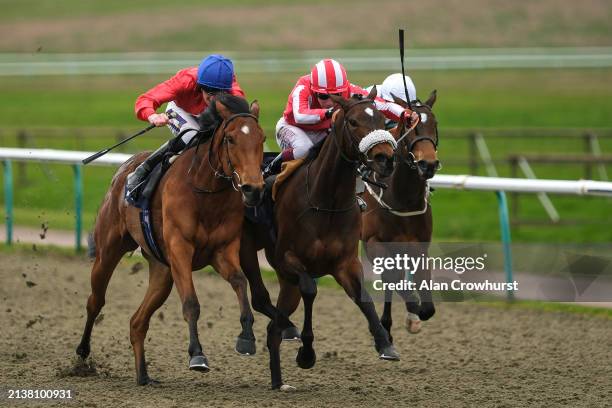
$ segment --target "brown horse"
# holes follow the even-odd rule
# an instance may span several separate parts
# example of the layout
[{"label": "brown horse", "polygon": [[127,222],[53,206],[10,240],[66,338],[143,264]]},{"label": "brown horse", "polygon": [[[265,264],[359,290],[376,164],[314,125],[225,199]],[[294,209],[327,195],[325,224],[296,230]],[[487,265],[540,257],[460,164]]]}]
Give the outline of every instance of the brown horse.
[{"label": "brown horse", "polygon": [[[265,247],[267,259],[276,271],[280,285],[277,307],[281,314],[281,319],[273,319],[268,328],[268,344],[273,389],[283,386],[280,364],[279,348],[282,338],[287,336],[282,330],[297,331],[285,319],[295,311],[302,298],[304,302],[304,320],[301,336],[302,344],[296,358],[297,366],[306,369],[315,365],[316,357],[313,347],[312,310],[318,287],[313,279],[331,274],[357,305],[368,321],[370,331],[374,337],[376,349],[381,359],[398,360],[399,356],[390,342],[386,331],[381,324],[369,294],[362,289],[363,269],[358,257],[358,247],[361,217],[355,194],[357,167],[365,163],[379,174],[386,176],[392,173],[394,141],[384,130],[384,118],[371,101],[374,90],[367,99],[332,97],[341,108],[336,113],[331,132],[322,143],[318,157],[312,150],[302,166],[277,189],[274,219],[277,226],[277,237],[275,246],[265,228],[247,221],[244,228],[241,249],[241,264],[252,285],[260,273],[256,255],[256,250]],[[376,145],[367,144],[374,133],[387,135],[391,140],[379,141]]]},{"label": "brown horse", "polygon": [[[437,155],[438,136],[436,119],[432,109],[436,99],[435,89],[424,104],[419,101],[413,102],[411,108],[420,115],[421,120],[415,129],[405,134],[405,127],[403,123],[398,124],[391,132],[399,141],[396,153],[399,159],[392,177],[378,179],[390,186],[384,191],[374,186],[369,186],[363,197],[368,205],[368,211],[362,215],[362,232],[361,237],[364,243],[387,242],[419,243],[417,257],[423,252],[426,257],[428,246],[431,241],[433,227],[432,212],[429,202],[429,188],[427,180],[433,177],[439,166]],[[416,299],[415,294],[407,291],[399,291],[406,304],[408,312],[407,325],[410,332],[414,333],[420,331],[420,321],[429,319],[435,314],[435,308],[429,290],[420,290]],[[381,320],[392,342],[391,329],[392,324],[391,311],[391,301],[393,293],[386,289],[384,309]],[[417,270],[414,276],[417,288],[421,281],[431,279],[431,271],[425,268]],[[386,271],[382,277],[384,282],[396,282],[404,278],[399,272]],[[407,106],[405,102],[397,98],[396,103]]]},{"label": "brown horse", "polygon": [[169,265],[154,257],[143,236],[140,219],[140,210],[125,203],[123,195],[126,176],[147,156],[146,152],[136,155],[123,165],[115,175],[98,215],[94,233],[95,247],[95,260],[91,274],[92,291],[87,303],[87,319],[81,342],[76,353],[84,359],[90,354],[90,340],[93,324],[105,302],[105,293],[114,269],[124,254],[140,246],[149,264],[149,285],[142,303],[130,320],[130,339],[134,350],[137,382],[142,385],[157,383],[148,376],[144,352],[144,341],[152,314],[164,303],[175,283],[182,303],[183,316],[189,327],[189,369],[208,372],[208,362],[198,338],[197,323],[201,309],[193,284],[192,271],[210,265],[233,286],[240,302],[242,331],[237,340],[237,351],[252,354],[255,350],[255,340],[252,329],[253,316],[248,303],[246,279],[240,268],[239,253],[244,205],[257,205],[264,187],[260,169],[263,153],[264,134],[258,123],[259,107],[255,102],[250,108],[246,100],[230,95],[220,95],[203,116],[208,118],[207,126],[212,130],[212,140],[198,148],[188,149],[178,157],[161,180],[151,201],[151,209],[155,238]]}]

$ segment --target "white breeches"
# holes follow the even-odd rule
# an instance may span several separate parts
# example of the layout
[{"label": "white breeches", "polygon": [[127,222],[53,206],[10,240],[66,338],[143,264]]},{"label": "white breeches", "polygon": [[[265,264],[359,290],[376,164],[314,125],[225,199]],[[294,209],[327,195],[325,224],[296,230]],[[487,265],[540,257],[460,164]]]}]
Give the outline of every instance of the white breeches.
[{"label": "white breeches", "polygon": [[306,131],[298,127],[289,125],[282,116],[276,126],[276,141],[282,150],[293,149],[293,155],[295,159],[301,158],[306,156],[310,148],[320,141],[329,133],[325,130],[317,131]]}]

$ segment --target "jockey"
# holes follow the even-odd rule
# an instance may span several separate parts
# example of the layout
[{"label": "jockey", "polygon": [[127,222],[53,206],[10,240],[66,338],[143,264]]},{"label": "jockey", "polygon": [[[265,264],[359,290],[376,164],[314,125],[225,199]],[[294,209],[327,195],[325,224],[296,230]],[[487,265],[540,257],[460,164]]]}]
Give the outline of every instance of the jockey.
[{"label": "jockey", "polygon": [[[161,146],[131,173],[127,177],[126,188],[128,195],[143,182],[150,171],[162,160],[166,153],[177,153],[184,149],[199,130],[197,116],[207,109],[215,95],[225,92],[239,96],[245,96],[236,79],[232,61],[224,56],[213,54],[203,59],[198,67],[190,67],[179,71],[176,75],[154,87],[138,97],[135,103],[135,112],[138,119],[146,121],[159,127],[167,125],[175,137]],[[157,109],[165,102],[169,102],[164,113],[156,113]],[[180,138],[175,136],[189,129],[194,130],[185,132]],[[168,113],[173,113],[173,119],[169,119]]]},{"label": "jockey", "polygon": [[[383,84],[376,85],[377,91],[377,96],[387,101],[392,102],[394,101],[393,96],[396,96],[406,102],[408,102],[401,73],[395,73],[388,76],[382,83]],[[406,85],[411,102],[417,99],[417,95],[416,88],[412,80],[409,76],[405,76]],[[398,123],[387,118],[386,123],[386,129],[393,128]],[[372,86],[367,88],[368,93],[371,90]]]},{"label": "jockey", "polygon": [[[310,148],[327,136],[332,125],[331,118],[334,111],[337,107],[329,95],[338,95],[347,98],[355,94],[368,95],[367,91],[349,82],[344,67],[334,59],[325,59],[318,62],[312,69],[310,75],[301,76],[289,96],[285,111],[276,126],[276,140],[281,149],[281,153],[264,169],[264,177],[278,173],[281,167],[282,162],[300,158],[306,156]],[[399,105],[377,97],[375,101],[376,106],[385,116],[397,122],[405,109]],[[408,116],[413,120],[412,112],[408,112]]]}]

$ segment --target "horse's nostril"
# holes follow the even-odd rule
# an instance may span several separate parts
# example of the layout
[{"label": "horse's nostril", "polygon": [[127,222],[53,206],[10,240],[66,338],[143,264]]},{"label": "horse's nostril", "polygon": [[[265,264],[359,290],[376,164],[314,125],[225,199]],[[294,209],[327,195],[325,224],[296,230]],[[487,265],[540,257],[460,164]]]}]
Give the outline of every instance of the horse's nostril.
[{"label": "horse's nostril", "polygon": [[382,154],[377,154],[374,156],[374,160],[379,163],[385,163],[388,158],[386,155]]},{"label": "horse's nostril", "polygon": [[241,186],[241,189],[243,193],[247,194],[251,193],[254,189],[252,185],[246,184]]}]

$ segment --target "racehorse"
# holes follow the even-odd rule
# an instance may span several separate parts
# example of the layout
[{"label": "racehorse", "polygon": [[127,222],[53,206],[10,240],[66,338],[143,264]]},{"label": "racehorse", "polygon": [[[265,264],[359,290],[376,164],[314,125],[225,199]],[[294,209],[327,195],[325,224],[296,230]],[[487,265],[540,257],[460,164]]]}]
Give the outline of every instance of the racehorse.
[{"label": "racehorse", "polygon": [[183,316],[188,325],[190,338],[188,348],[190,369],[205,372],[209,370],[208,363],[199,340],[197,325],[200,309],[192,278],[192,272],[210,264],[234,288],[240,304],[242,331],[237,339],[236,351],[248,354],[255,353],[255,340],[252,329],[253,317],[246,292],[247,282],[239,264],[239,249],[245,204],[251,206],[258,204],[263,192],[263,180],[260,169],[263,156],[264,133],[258,123],[259,107],[255,101],[250,107],[245,99],[225,94],[218,96],[201,117],[200,124],[209,130],[209,142],[184,151],[175,161],[162,178],[151,201],[151,211],[155,238],[162,252],[166,254],[167,264],[158,259],[146,243],[141,226],[140,209],[126,204],[123,196],[126,177],[149,153],[137,154],[121,166],[113,178],[98,215],[94,231],[95,259],[91,273],[92,292],[87,301],[87,319],[77,354],[84,359],[90,354],[90,341],[93,324],[105,302],[105,293],[112,274],[122,256],[140,246],[149,266],[149,285],[141,305],[130,320],[130,339],[134,351],[137,383],[141,385],[158,383],[148,376],[144,350],[144,341],[152,314],[164,303],[175,283],[182,303]]},{"label": "racehorse", "polygon": [[[347,99],[332,94],[332,98],[341,108],[335,113],[331,132],[318,147],[313,148],[303,164],[276,190],[274,221],[277,227],[275,243],[266,228],[249,221],[245,222],[241,247],[241,265],[251,285],[262,285],[256,251],[264,247],[269,262],[276,271],[281,286],[276,306],[283,320],[295,311],[302,298],[304,302],[304,321],[301,336],[302,345],[296,357],[297,366],[306,369],[314,366],[317,357],[313,348],[312,310],[318,287],[313,279],[330,274],[340,284],[366,317],[379,357],[386,360],[399,360],[399,355],[389,340],[387,332],[381,324],[369,294],[362,289],[363,269],[358,257],[358,251],[361,217],[355,194],[357,168],[364,163],[379,174],[386,176],[392,173],[395,140],[384,128],[384,117],[375,107],[372,99],[376,92],[375,88],[366,99],[354,97]],[[297,332],[294,326],[280,325],[280,319],[273,319],[268,326],[267,346],[270,354],[270,366],[273,389],[284,387],[282,380],[279,351],[281,339],[289,337],[291,331]],[[267,294],[265,288],[258,288],[260,292]]]},{"label": "racehorse", "polygon": [[[417,252],[412,256],[426,255],[431,240],[433,227],[432,212],[429,200],[430,191],[427,180],[433,177],[439,166],[437,155],[438,138],[437,121],[432,109],[437,97],[435,89],[425,103],[414,101],[411,107],[421,118],[415,129],[406,131],[404,123],[400,123],[390,132],[399,140],[396,152],[398,158],[396,168],[390,177],[375,180],[388,184],[389,188],[383,190],[374,186],[367,186],[367,190],[363,196],[369,209],[362,215],[362,227],[361,238],[364,243],[387,242],[420,243],[413,248]],[[421,320],[427,320],[435,314],[435,307],[429,290],[418,290],[418,300],[411,291],[397,291],[405,301],[408,312],[407,327],[411,333],[419,332]],[[384,308],[381,320],[392,342],[391,329],[392,324],[391,307],[392,291],[386,290]],[[419,268],[414,275],[417,289],[422,281],[431,280],[431,271],[427,268]],[[398,271],[385,271],[382,276],[383,282],[397,282],[405,277]],[[395,97],[395,102],[403,106],[409,106],[402,100]]]}]

